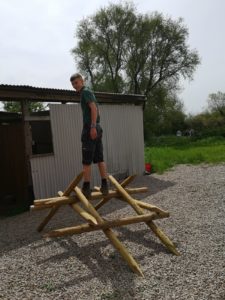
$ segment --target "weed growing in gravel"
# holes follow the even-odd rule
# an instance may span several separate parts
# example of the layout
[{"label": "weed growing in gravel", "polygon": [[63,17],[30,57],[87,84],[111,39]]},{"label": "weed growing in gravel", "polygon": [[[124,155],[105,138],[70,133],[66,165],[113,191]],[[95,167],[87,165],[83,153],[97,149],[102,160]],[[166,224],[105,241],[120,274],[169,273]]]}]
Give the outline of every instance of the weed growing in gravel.
[{"label": "weed growing in gravel", "polygon": [[121,296],[119,291],[114,291],[112,292],[104,293],[102,294],[100,299],[103,300],[110,300],[121,299],[120,295]]},{"label": "weed growing in gravel", "polygon": [[42,285],[43,290],[44,288],[47,292],[51,292],[55,290],[55,287],[53,283],[52,282],[48,282]]}]

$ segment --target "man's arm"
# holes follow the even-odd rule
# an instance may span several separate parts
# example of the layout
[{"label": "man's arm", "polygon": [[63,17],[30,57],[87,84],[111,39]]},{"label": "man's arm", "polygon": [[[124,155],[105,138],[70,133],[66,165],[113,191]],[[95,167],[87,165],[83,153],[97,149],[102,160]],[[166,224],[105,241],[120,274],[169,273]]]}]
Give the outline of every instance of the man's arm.
[{"label": "man's arm", "polygon": [[[95,103],[96,102],[88,102],[88,105],[91,111],[91,124],[96,126],[97,115],[98,111],[97,113],[97,107]],[[97,131],[95,127],[92,127],[90,131],[91,140],[92,139],[96,139],[97,137]]]}]

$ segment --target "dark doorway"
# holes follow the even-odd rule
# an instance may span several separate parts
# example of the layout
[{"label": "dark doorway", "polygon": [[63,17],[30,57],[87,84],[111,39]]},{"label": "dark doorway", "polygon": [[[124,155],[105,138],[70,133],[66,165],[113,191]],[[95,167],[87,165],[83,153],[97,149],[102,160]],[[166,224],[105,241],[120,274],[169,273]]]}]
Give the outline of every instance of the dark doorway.
[{"label": "dark doorway", "polygon": [[9,214],[18,209],[24,209],[29,206],[28,200],[26,163],[25,160],[25,147],[24,138],[23,125],[22,121],[13,122],[11,121],[9,122],[5,121],[0,123],[0,214]]}]

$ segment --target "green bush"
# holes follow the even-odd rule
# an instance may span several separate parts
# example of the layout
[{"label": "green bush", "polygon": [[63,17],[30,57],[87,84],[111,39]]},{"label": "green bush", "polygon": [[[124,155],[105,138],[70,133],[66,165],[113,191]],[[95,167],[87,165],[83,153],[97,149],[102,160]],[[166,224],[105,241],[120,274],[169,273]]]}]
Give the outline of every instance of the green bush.
[{"label": "green bush", "polygon": [[153,146],[162,147],[175,146],[179,146],[188,145],[194,141],[195,141],[199,138],[194,136],[192,137],[182,136],[178,137],[174,135],[168,135],[166,136],[153,137],[146,141],[146,146]]}]

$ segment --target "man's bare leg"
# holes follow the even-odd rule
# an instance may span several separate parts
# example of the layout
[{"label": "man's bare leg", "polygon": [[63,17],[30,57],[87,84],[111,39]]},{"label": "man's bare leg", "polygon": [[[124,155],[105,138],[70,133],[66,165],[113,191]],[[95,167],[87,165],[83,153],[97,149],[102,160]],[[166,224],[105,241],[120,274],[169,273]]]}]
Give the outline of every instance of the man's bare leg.
[{"label": "man's bare leg", "polygon": [[83,180],[85,182],[90,182],[91,176],[91,165],[83,165],[83,173],[84,171]]},{"label": "man's bare leg", "polygon": [[107,179],[107,175],[106,166],[105,162],[99,162],[98,165],[99,171],[102,179]]},{"label": "man's bare leg", "polygon": [[87,199],[88,198],[91,196],[90,182],[91,176],[91,165],[83,165],[83,173],[84,171],[83,180],[83,184],[82,191],[84,195],[85,195]]},{"label": "man's bare leg", "polygon": [[[84,182],[90,182],[91,176],[91,165],[83,165],[83,170],[84,174],[83,178]],[[100,174],[102,179],[107,179],[107,175],[106,166],[105,162],[101,162],[97,164],[99,165],[98,166]]]}]

